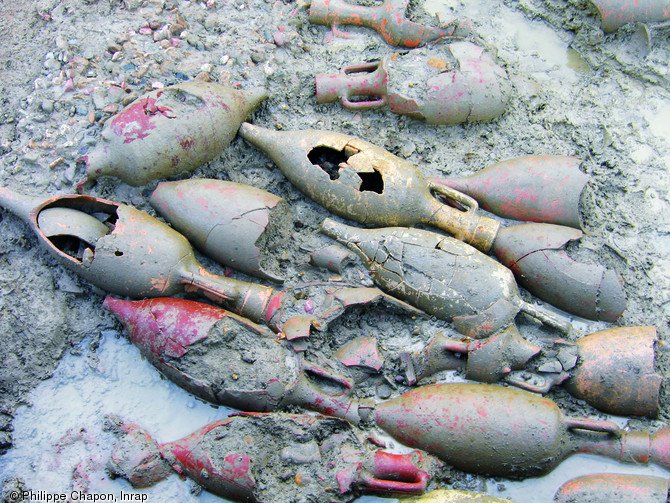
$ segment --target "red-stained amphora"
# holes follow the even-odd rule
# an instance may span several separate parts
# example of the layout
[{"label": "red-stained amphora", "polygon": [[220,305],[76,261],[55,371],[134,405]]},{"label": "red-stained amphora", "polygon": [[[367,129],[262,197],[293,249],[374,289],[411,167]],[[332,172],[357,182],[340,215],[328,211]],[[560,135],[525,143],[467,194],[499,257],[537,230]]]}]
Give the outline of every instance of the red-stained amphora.
[{"label": "red-stained amphora", "polygon": [[278,493],[291,501],[350,502],[363,492],[402,494],[422,494],[426,489],[433,473],[438,471],[440,463],[432,457],[417,451],[402,455],[368,450],[360,441],[351,426],[343,420],[321,416],[278,414],[240,413],[210,424],[179,440],[160,444],[138,425],[110,417],[108,427],[120,437],[106,466],[112,474],[125,478],[136,488],[150,487],[175,472],[192,479],[209,491],[221,497],[242,502],[272,502]]},{"label": "red-stained amphora", "polygon": [[[269,412],[291,405],[297,405],[335,417],[347,418],[350,405],[349,393],[354,383],[334,369],[307,362],[296,353],[287,341],[277,339],[276,334],[239,316],[216,307],[193,301],[171,298],[162,298],[132,301],[106,297],[104,304],[124,325],[131,340],[148,360],[164,375],[186,390],[209,402],[251,412]],[[306,373],[335,385],[338,392],[329,394],[310,381]]]},{"label": "red-stained amphora", "polygon": [[505,218],[521,221],[551,223],[581,229],[580,200],[589,177],[579,169],[581,162],[577,157],[562,155],[532,155],[501,161],[471,175],[466,177],[430,178],[431,182],[451,187],[474,198],[483,209]]},{"label": "red-stained amphora", "polygon": [[385,0],[382,4],[374,6],[355,5],[344,0],[312,0],[310,5],[309,20],[315,24],[332,26],[335,33],[342,34],[337,28],[342,25],[352,25],[368,27],[377,31],[389,45],[413,48],[455,36],[461,36],[469,31],[460,21],[454,21],[447,23],[441,23],[436,17],[432,25],[414,22],[405,18],[405,12],[410,0]]},{"label": "red-stained amphora", "polygon": [[403,444],[430,452],[454,467],[466,472],[511,478],[522,478],[535,476],[548,472],[573,453],[590,453],[609,457],[624,463],[646,464],[653,463],[670,469],[670,426],[652,433],[640,430],[623,430],[613,422],[587,418],[577,418],[564,415],[553,400],[517,389],[483,384],[451,384],[423,385],[394,399],[378,404],[373,414],[375,424]]},{"label": "red-stained amphora", "polygon": [[191,81],[155,90],[139,98],[113,117],[109,119],[102,130],[100,142],[86,155],[81,158],[86,164],[86,179],[79,183],[80,190],[99,176],[115,176],[131,186],[140,186],[157,179],[161,179],[191,171],[216,157],[230,144],[240,124],[268,95],[264,88],[244,91],[214,83]]},{"label": "red-stained amphora", "polygon": [[321,74],[316,76],[316,95],[318,104],[339,100],[344,107],[354,110],[362,110],[386,106],[394,113],[402,114],[434,124],[457,124],[466,122],[489,121],[504,112],[512,90],[506,73],[482,47],[469,42],[462,41],[445,45],[443,50],[431,49],[418,49],[402,55],[395,54],[382,60],[346,66],[337,74]]},{"label": "red-stained amphora", "polygon": [[562,485],[556,493],[553,500],[556,503],[601,503],[624,502],[647,503],[667,503],[670,483],[667,479],[653,476],[610,473],[602,473],[583,476],[571,480]]}]

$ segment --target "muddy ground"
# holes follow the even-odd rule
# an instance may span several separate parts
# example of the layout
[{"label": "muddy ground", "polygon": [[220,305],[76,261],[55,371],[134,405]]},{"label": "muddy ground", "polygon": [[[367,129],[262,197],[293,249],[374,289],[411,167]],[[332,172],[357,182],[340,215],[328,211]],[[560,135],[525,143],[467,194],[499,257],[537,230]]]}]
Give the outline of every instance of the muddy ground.
[{"label": "muddy ground", "polygon": [[[670,115],[670,28],[629,25],[612,34],[603,34],[595,10],[587,0],[507,0],[480,5],[448,0],[425,2],[445,15],[478,14],[472,21],[476,34],[498,51],[498,61],[511,78],[512,96],[505,114],[492,122],[436,127],[386,111],[350,112],[336,104],[316,105],[313,75],[397,52],[370,30],[349,28],[352,38],[333,38],[326,27],[309,25],[306,2],[135,0],[39,0],[38,2],[0,2],[0,101],[0,174],[3,186],[36,195],[70,194],[83,174],[75,160],[98,142],[103,121],[147,90],[198,77],[243,88],[264,86],[271,96],[251,117],[255,124],[283,130],[317,128],[344,132],[366,139],[416,164],[428,176],[469,174],[503,159],[530,154],[567,154],[579,156],[591,181],[582,205],[586,236],[572,253],[615,269],[624,280],[628,303],[620,325],[655,325],[664,341],[670,333],[670,206],[669,185],[670,149],[667,126],[659,118]],[[35,385],[52,374],[64,352],[75,351],[82,340],[121,325],[100,307],[105,294],[60,267],[40,249],[28,226],[4,210],[0,215],[0,338],[3,348],[0,369],[0,449],[11,449],[12,415]],[[217,159],[198,169],[193,176],[225,179],[254,185],[287,199],[295,214],[293,238],[279,258],[288,285],[299,281],[331,279],[334,274],[308,266],[308,251],[330,243],[316,231],[328,212],[300,194],[262,153],[238,138]],[[438,324],[433,321],[389,323],[397,314],[382,320],[377,312],[369,316],[354,316],[333,327],[339,334],[338,343],[347,341],[347,331],[388,339],[390,349],[427,339]],[[87,193],[129,204],[153,213],[147,201],[156,184],[133,188],[114,179],[100,179]],[[595,415],[597,411],[563,393],[553,395],[570,414]],[[379,379],[367,393],[387,397],[401,391],[390,365],[381,395]],[[345,279],[371,284],[359,262],[342,273]],[[499,24],[509,12],[530,24],[518,26]],[[580,336],[606,325],[579,323]],[[540,38],[551,32],[558,42],[547,49]],[[522,331],[537,332],[536,325],[521,318]],[[223,274],[223,268],[202,257],[208,269]],[[658,428],[659,422],[635,419],[635,424]],[[661,419],[670,420],[665,391]]]}]

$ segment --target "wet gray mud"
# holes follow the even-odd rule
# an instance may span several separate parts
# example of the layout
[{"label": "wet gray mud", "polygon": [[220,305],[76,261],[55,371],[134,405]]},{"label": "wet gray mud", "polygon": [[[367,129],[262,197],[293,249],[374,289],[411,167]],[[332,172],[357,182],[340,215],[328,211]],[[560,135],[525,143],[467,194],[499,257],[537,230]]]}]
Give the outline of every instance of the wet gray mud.
[{"label": "wet gray mud", "polygon": [[[403,51],[387,46],[373,30],[345,26],[350,38],[334,37],[327,27],[310,25],[305,1],[70,0],[42,0],[34,2],[0,2],[0,177],[2,186],[33,195],[72,194],[84,171],[77,161],[98,143],[104,122],[145,92],[197,77],[245,89],[263,85],[271,95],[250,118],[254,124],[284,130],[316,128],[348,133],[385,148],[417,165],[426,176],[468,175],[503,159],[532,154],[571,154],[583,159],[582,169],[592,178],[581,206],[586,236],[569,248],[573,256],[612,267],[623,278],[628,303],[620,325],[655,325],[663,342],[669,337],[670,291],[670,149],[667,119],[670,114],[670,29],[632,24],[606,36],[600,29],[595,8],[586,0],[504,0],[489,2],[434,0],[413,3],[414,10],[438,11],[441,19],[470,17],[476,35],[497,51],[497,60],[512,82],[512,95],[505,114],[491,122],[437,127],[381,109],[365,112],[348,111],[336,103],[317,106],[314,93],[314,74],[335,72],[345,65],[380,59]],[[90,338],[93,355],[100,333],[121,332],[120,324],[100,306],[105,294],[56,265],[39,247],[29,228],[10,213],[1,211],[0,226],[0,450],[12,449],[12,419],[35,386],[52,375],[64,353],[81,353],[80,343]],[[193,176],[228,180],[253,185],[283,197],[294,211],[290,241],[277,253],[278,267],[288,286],[313,281],[339,280],[372,285],[368,273],[357,259],[340,274],[308,265],[310,252],[333,243],[317,232],[328,212],[299,193],[261,152],[237,137],[221,156],[195,171]],[[406,389],[397,354],[421,347],[438,329],[455,335],[449,324],[373,307],[372,311],[355,307],[349,317],[329,323],[329,332],[316,332],[315,345],[328,355],[358,336],[377,337],[382,355],[392,355],[380,375],[361,379],[361,396],[391,397]],[[134,189],[112,178],[101,178],[86,192],[153,212],[147,201],[157,182]],[[592,408],[559,389],[550,393],[567,415],[603,416]],[[655,429],[670,420],[670,390],[663,385],[660,420],[632,419],[632,426]],[[522,335],[557,336],[521,314],[517,319]],[[476,489],[487,487],[482,478],[453,472],[450,481],[457,487]],[[612,325],[576,320],[574,338]],[[251,280],[199,256],[199,260],[211,271]],[[667,376],[669,359],[660,344],[659,369]],[[19,482],[0,470],[7,492]],[[537,303],[526,291],[523,299]]]}]

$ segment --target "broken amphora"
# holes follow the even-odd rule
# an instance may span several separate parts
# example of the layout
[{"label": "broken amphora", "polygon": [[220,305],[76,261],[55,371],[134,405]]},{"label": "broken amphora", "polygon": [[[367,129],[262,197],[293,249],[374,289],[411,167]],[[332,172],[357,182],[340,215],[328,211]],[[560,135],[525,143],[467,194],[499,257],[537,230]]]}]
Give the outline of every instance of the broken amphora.
[{"label": "broken amphora", "polygon": [[[348,396],[353,384],[350,379],[337,374],[334,370],[310,363],[298,355],[287,341],[277,339],[276,335],[267,329],[217,307],[193,301],[171,298],[160,298],[137,301],[130,301],[106,297],[104,304],[123,324],[131,340],[148,360],[164,375],[186,390],[212,403],[251,412],[273,411],[289,405],[298,405],[327,415],[346,418],[350,400]],[[328,394],[306,377],[306,373],[335,384],[339,394]]]},{"label": "broken amphora", "polygon": [[626,302],[622,281],[616,272],[597,264],[576,262],[563,249],[566,242],[581,237],[581,232],[571,228],[549,224],[533,223],[504,227],[497,221],[482,215],[474,199],[447,186],[427,180],[415,166],[379,147],[346,134],[313,130],[281,132],[242,123],[239,135],[265,152],[300,191],[335,214],[365,225],[384,226],[413,226],[419,224],[434,226],[486,253],[491,251],[522,278],[524,287],[542,299],[567,311],[589,319],[614,322],[624,312]]},{"label": "broken amphora", "polygon": [[362,229],[348,226],[327,218],[322,225],[321,232],[347,246],[359,256],[369,270],[376,285],[386,292],[440,319],[453,322],[455,328],[460,332],[471,337],[487,337],[510,325],[520,310],[565,332],[570,332],[571,326],[545,310],[522,300],[512,273],[499,263],[470,246],[453,238],[425,230],[395,227],[379,229]]},{"label": "broken amphora", "polygon": [[394,55],[383,60],[347,66],[336,74],[321,74],[316,76],[316,95],[318,104],[339,100],[344,107],[354,110],[360,110],[388,106],[392,112],[402,114],[434,124],[453,124],[491,120],[504,112],[511,92],[511,87],[506,73],[482,47],[462,40],[446,45],[447,53],[445,58],[445,51],[418,49],[403,55]]},{"label": "broken amphora", "polygon": [[659,412],[659,397],[663,377],[655,368],[655,349],[658,339],[656,327],[621,327],[604,330],[583,337],[573,343],[560,339],[540,348],[522,338],[515,326],[510,327],[486,340],[466,342],[450,339],[439,333],[435,335],[425,350],[402,359],[406,362],[409,385],[438,371],[464,369],[466,379],[490,383],[503,379],[508,383],[536,393],[546,393],[554,386],[560,384],[574,396],[609,414],[656,417]]},{"label": "broken amphora", "polygon": [[241,122],[268,96],[264,89],[238,90],[214,83],[191,81],[156,90],[139,98],[119,113],[107,121],[102,131],[100,142],[92,151],[80,159],[86,164],[86,177],[77,187],[82,189],[99,176],[115,176],[131,186],[140,186],[157,179],[162,179],[191,171],[216,157],[232,141]]},{"label": "broken amphora", "polygon": [[624,502],[647,503],[667,503],[670,486],[670,482],[666,479],[660,477],[641,475],[606,473],[582,476],[571,480],[562,485],[555,494],[553,499],[554,503],[601,503]]},{"label": "broken amphora", "polygon": [[670,21],[670,0],[637,0],[633,2],[626,0],[590,0],[593,5],[598,9],[601,19],[601,26],[603,31],[607,33],[613,32],[625,24],[632,22],[644,23],[665,22]]},{"label": "broken amphora", "polygon": [[423,494],[433,474],[439,470],[439,461],[417,450],[403,455],[366,449],[349,423],[342,420],[323,416],[268,413],[239,413],[200,428],[192,434],[176,441],[159,444],[137,424],[123,422],[119,417],[110,416],[107,427],[119,437],[107,464],[110,474],[125,478],[136,488],[150,487],[175,472],[192,479],[209,491],[219,496],[241,502],[275,502],[278,493],[286,497],[285,501],[313,501],[317,503],[350,502],[363,492],[402,494]]},{"label": "broken amphora", "polygon": [[581,197],[589,177],[579,169],[581,162],[577,157],[562,155],[534,155],[505,160],[492,165],[470,176],[459,178],[430,178],[431,183],[449,186],[474,198],[483,209],[505,218],[522,221],[551,223],[581,229],[580,203]]},{"label": "broken amphora", "polygon": [[155,210],[190,241],[201,252],[220,263],[247,274],[275,281],[281,281],[279,263],[272,250],[287,242],[293,229],[291,209],[284,200],[266,191],[247,185],[227,181],[206,179],[191,179],[172,182],[161,182],[151,196],[150,203]]},{"label": "broken amphora", "polygon": [[62,265],[98,287],[113,294],[135,298],[172,296],[182,292],[196,292],[224,305],[229,309],[257,323],[262,323],[292,339],[308,337],[312,327],[323,330],[349,306],[385,301],[391,305],[412,311],[411,307],[384,294],[379,289],[340,283],[309,283],[278,291],[266,286],[212,274],[199,264],[187,239],[172,228],[144,212],[123,204],[86,195],[64,195],[47,198],[26,196],[0,186],[0,205],[23,219],[35,232],[41,245]]},{"label": "broken amphora", "polygon": [[456,38],[468,33],[469,27],[456,20],[449,23],[442,23],[438,18],[434,18],[430,24],[423,24],[406,19],[405,12],[410,0],[386,0],[381,4],[374,6],[367,6],[355,5],[342,0],[312,0],[310,7],[309,20],[315,24],[331,26],[335,34],[345,37],[349,35],[339,30],[339,26],[344,25],[364,26],[376,30],[389,45],[413,48],[448,38]]},{"label": "broken amphora", "polygon": [[517,389],[485,384],[448,383],[422,386],[393,399],[377,404],[374,411],[364,410],[376,425],[396,439],[409,447],[423,449],[458,469],[466,472],[511,478],[525,478],[549,472],[572,453],[586,453],[606,456],[625,463],[646,464],[650,462],[670,469],[670,426],[651,434],[642,430],[624,430],[611,421],[564,416],[553,400]]}]

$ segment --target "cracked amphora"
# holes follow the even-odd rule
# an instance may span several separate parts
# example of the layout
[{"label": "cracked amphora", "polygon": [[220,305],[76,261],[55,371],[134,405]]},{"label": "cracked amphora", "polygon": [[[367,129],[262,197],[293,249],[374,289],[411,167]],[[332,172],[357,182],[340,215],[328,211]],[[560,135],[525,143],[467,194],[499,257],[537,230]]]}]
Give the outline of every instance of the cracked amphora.
[{"label": "cracked amphora", "polygon": [[513,271],[531,293],[571,313],[590,319],[616,321],[625,309],[625,297],[622,281],[617,273],[598,264],[583,263],[573,260],[564,249],[566,242],[581,238],[581,232],[576,229],[550,224],[533,223],[504,227],[496,220],[482,215],[474,199],[450,187],[427,180],[415,166],[379,147],[351,136],[334,132],[310,130],[298,131],[274,131],[243,122],[239,132],[240,136],[264,151],[301,192],[334,213],[362,224],[381,227],[427,225],[436,227],[486,253],[491,251]]},{"label": "cracked amphora", "polygon": [[137,298],[172,296],[184,292],[196,292],[224,305],[229,309],[255,322],[264,324],[291,339],[308,337],[312,328],[325,329],[329,321],[339,316],[348,306],[385,300],[404,309],[411,308],[385,295],[377,289],[339,283],[315,283],[299,285],[279,291],[266,286],[212,274],[200,265],[188,240],[172,228],[144,212],[123,204],[86,195],[65,195],[46,198],[23,195],[0,187],[0,205],[23,219],[34,231],[41,245],[62,265],[103,290],[122,296]]},{"label": "cracked amphora", "polygon": [[[511,87],[506,73],[482,47],[469,42],[462,41],[446,45],[443,50],[415,50],[403,55],[394,55],[379,61],[350,65],[335,74],[321,74],[316,76],[316,95],[318,104],[339,100],[344,107],[353,110],[364,110],[387,106],[392,112],[409,116],[433,124],[453,124],[491,120],[504,112],[511,92]],[[411,75],[406,81],[401,81],[401,75]]]}]

